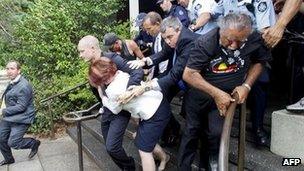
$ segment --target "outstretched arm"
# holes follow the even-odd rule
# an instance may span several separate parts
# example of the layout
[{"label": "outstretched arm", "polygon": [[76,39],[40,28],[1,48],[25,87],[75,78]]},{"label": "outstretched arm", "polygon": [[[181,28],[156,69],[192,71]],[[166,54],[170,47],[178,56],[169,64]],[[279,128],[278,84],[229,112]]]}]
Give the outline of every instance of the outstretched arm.
[{"label": "outstretched arm", "polygon": [[302,2],[302,0],[286,0],[286,1],[281,14],[278,20],[275,25],[265,30],[263,34],[263,38],[268,46],[273,48],[274,47],[276,46],[281,39],[283,35],[285,29],[287,25],[299,10]]}]

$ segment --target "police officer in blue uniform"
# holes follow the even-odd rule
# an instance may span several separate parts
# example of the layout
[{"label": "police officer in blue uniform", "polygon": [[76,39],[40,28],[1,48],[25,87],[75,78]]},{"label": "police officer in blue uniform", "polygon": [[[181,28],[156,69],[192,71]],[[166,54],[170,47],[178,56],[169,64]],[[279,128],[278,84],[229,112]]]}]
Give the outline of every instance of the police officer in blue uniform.
[{"label": "police officer in blue uniform", "polygon": [[190,22],[187,11],[182,7],[178,5],[173,5],[171,2],[171,0],[158,0],[157,2],[165,13],[166,13],[165,18],[171,16],[176,17],[180,20],[183,25],[183,26],[188,27],[190,23]]}]

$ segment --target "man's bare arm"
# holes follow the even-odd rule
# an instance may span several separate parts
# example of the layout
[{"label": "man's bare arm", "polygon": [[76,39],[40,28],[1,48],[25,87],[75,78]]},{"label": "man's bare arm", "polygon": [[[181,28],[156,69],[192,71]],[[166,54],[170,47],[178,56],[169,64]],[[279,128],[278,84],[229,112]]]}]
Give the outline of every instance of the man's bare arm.
[{"label": "man's bare arm", "polygon": [[193,87],[197,88],[199,90],[208,94],[214,99],[218,109],[221,115],[225,115],[225,114],[230,103],[231,102],[235,100],[227,93],[212,85],[203,78],[198,70],[193,69],[186,67],[183,74],[183,80],[185,81]]},{"label": "man's bare arm", "polygon": [[199,29],[205,25],[210,19],[211,18],[211,14],[209,13],[201,13],[203,14],[199,14],[201,15],[197,18],[196,23],[195,25],[191,25],[190,28],[191,30],[195,31]]},{"label": "man's bare arm", "polygon": [[238,102],[239,104],[244,103],[252,86],[257,79],[261,73],[263,69],[263,65],[261,63],[257,63],[252,65],[251,66],[248,71],[245,82],[240,86],[238,86],[234,89],[233,93],[238,93],[239,97],[239,101]]},{"label": "man's bare arm", "polygon": [[281,14],[278,20],[275,25],[271,27],[266,29],[263,34],[263,37],[266,43],[269,47],[275,47],[282,37],[285,29],[287,25],[296,14],[299,10],[302,2],[302,0],[286,0]]}]

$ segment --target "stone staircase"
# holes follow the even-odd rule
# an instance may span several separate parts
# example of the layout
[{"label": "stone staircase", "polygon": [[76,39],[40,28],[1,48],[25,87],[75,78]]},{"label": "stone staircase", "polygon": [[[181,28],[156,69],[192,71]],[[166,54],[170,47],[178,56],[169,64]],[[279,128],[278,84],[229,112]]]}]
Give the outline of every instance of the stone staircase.
[{"label": "stone staircase", "polygon": [[[251,131],[251,124],[249,120],[249,114],[247,120],[246,145],[245,154],[245,166],[246,170],[269,171],[304,171],[304,165],[293,167],[282,167],[282,156],[276,155],[269,151],[269,143],[267,146],[258,148],[254,145],[253,140],[253,135]],[[111,159],[108,155],[105,148],[104,143],[101,132],[100,124],[100,118],[95,119],[82,122],[83,148],[86,153],[92,158],[103,171],[108,171],[119,170],[119,168],[113,163]],[[234,120],[234,122],[231,133],[230,145],[229,160],[229,170],[237,170],[237,165],[238,131],[238,116],[236,113]],[[133,142],[132,133],[136,131],[134,124],[130,122],[125,134],[124,139],[123,145],[128,155],[130,155],[135,158],[137,170],[142,170],[140,165],[140,158],[136,148]],[[173,148],[165,148],[166,152],[170,154],[171,158],[166,168],[166,170],[170,171],[177,170],[177,159],[178,147]],[[181,130],[183,130],[185,120],[178,114],[180,110],[180,102],[178,98],[175,98],[171,104],[172,110],[176,119],[181,123]],[[270,133],[271,123],[271,114],[273,110],[270,108],[265,117],[265,129]],[[77,132],[76,127],[72,127],[67,130],[67,133],[71,136],[73,140],[77,141]],[[198,170],[198,160],[196,159],[192,166],[194,170]]]}]

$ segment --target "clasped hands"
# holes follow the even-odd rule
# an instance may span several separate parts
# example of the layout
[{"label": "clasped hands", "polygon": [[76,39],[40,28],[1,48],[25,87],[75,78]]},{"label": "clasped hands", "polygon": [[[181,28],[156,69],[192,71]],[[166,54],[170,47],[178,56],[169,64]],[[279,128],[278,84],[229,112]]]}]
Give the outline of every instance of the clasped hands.
[{"label": "clasped hands", "polygon": [[125,104],[127,103],[134,98],[139,96],[143,94],[146,91],[150,90],[152,86],[150,81],[148,82],[143,82],[142,80],[141,85],[136,86],[134,85],[135,86],[130,86],[127,90],[127,91],[120,95],[117,100],[120,104]]}]

